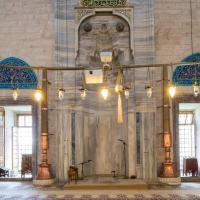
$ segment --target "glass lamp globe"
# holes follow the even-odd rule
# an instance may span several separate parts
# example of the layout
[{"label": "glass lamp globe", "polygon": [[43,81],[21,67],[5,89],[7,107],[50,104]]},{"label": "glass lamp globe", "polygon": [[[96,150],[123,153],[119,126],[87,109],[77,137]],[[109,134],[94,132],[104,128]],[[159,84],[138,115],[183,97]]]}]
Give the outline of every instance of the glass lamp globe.
[{"label": "glass lamp globe", "polygon": [[176,86],[174,85],[170,85],[169,90],[169,94],[171,98],[175,98],[174,97],[176,94]]},{"label": "glass lamp globe", "polygon": [[15,101],[17,101],[18,97],[18,89],[13,89],[13,93],[12,94],[14,102]]},{"label": "glass lamp globe", "polygon": [[151,98],[153,93],[153,89],[152,86],[148,85],[150,86],[146,86],[145,90],[146,88],[146,93],[148,98]]},{"label": "glass lamp globe", "polygon": [[81,92],[80,96],[81,94],[81,99],[84,100],[86,99],[87,94],[87,90],[85,88],[81,88],[80,90]]},{"label": "glass lamp globe", "polygon": [[197,97],[198,96],[200,92],[200,88],[198,83],[196,81],[194,85],[193,84],[194,96]]},{"label": "glass lamp globe", "polygon": [[130,88],[126,87],[124,89],[124,94],[126,99],[128,99],[130,95]]},{"label": "glass lamp globe", "polygon": [[58,90],[58,97],[60,101],[61,99],[61,102],[64,98],[65,90],[61,88],[59,89]]},{"label": "glass lamp globe", "polygon": [[107,87],[103,87],[101,90],[101,95],[102,95],[104,100],[107,100],[109,93],[108,88]]},{"label": "glass lamp globe", "polygon": [[37,89],[35,92],[34,96],[36,101],[39,102],[42,100],[42,96],[43,96],[42,94],[42,90],[41,89]]}]

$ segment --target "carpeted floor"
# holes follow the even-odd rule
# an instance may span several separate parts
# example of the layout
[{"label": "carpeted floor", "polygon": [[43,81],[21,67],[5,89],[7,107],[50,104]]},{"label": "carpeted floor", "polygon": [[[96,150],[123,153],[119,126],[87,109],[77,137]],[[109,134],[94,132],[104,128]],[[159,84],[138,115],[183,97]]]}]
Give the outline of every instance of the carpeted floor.
[{"label": "carpeted floor", "polygon": [[132,196],[132,197],[124,195],[116,195],[115,197],[111,197],[108,195],[99,195],[98,197],[94,197],[91,195],[83,195],[80,197],[76,197],[73,195],[65,195],[61,196],[55,195],[48,195],[45,197],[43,197],[39,195],[35,195],[27,197],[26,197],[22,195],[17,195],[12,196],[12,194],[10,195],[0,195],[0,199],[3,200],[200,200],[200,196],[192,195],[181,196],[179,195],[169,195],[168,197],[164,197],[160,195],[155,194],[150,196],[151,197],[147,197],[141,194],[137,194]]},{"label": "carpeted floor", "polygon": [[191,183],[183,184],[179,187],[173,187],[157,188],[142,190],[97,190],[99,191],[91,190],[92,191],[86,190],[67,190],[60,186],[56,185],[49,187],[34,187],[31,182],[0,182],[0,200],[200,200],[200,184],[198,183],[193,184]]}]

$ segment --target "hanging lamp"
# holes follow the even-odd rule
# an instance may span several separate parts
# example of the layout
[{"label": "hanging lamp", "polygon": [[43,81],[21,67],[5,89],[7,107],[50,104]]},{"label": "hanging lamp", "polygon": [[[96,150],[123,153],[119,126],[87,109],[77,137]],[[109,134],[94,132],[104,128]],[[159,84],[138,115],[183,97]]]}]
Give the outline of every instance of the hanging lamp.
[{"label": "hanging lamp", "polygon": [[18,90],[19,89],[15,88],[13,90],[12,96],[14,101],[17,101],[18,97]]},{"label": "hanging lamp", "polygon": [[200,88],[199,84],[197,80],[197,66],[195,66],[195,81],[193,85],[193,89],[194,95],[196,98],[198,96],[200,92]]},{"label": "hanging lamp", "polygon": [[41,89],[37,88],[35,91],[34,96],[36,101],[39,102],[41,101],[43,97],[43,93]]},{"label": "hanging lamp", "polygon": [[65,92],[66,91],[62,88],[59,88],[58,91],[58,97],[61,102],[64,98]]},{"label": "hanging lamp", "polygon": [[107,86],[103,86],[101,89],[101,94],[104,100],[108,100],[107,99],[109,95],[109,91]]},{"label": "hanging lamp", "polygon": [[125,87],[123,88],[124,92],[124,95],[126,99],[129,99],[130,95],[130,87]]},{"label": "hanging lamp", "polygon": [[175,84],[171,83],[169,87],[169,96],[172,98],[174,98],[176,94],[176,88]]},{"label": "hanging lamp", "polygon": [[123,91],[122,78],[122,72],[123,71],[119,70],[117,77],[115,89],[115,91],[118,95],[118,123],[123,123],[123,113],[122,100],[121,95]]},{"label": "hanging lamp", "polygon": [[81,95],[81,99],[84,100],[86,99],[87,93],[87,88],[86,90],[83,86],[80,90],[81,94],[79,95]]},{"label": "hanging lamp", "polygon": [[61,85],[58,89],[58,98],[61,102],[64,98],[65,92],[65,89],[63,87],[63,74],[61,71],[59,74],[60,77],[59,77],[61,81]]},{"label": "hanging lamp", "polygon": [[146,87],[145,85],[146,94],[148,98],[151,98],[153,93],[152,81],[151,78],[150,69],[148,66],[147,74]]},{"label": "hanging lamp", "polygon": [[152,96],[153,90],[152,86],[149,85],[145,87],[146,93],[148,98],[151,98]]},{"label": "hanging lamp", "polygon": [[[169,82],[169,89],[168,87],[169,96],[172,98],[174,98],[176,94],[176,90],[177,90],[175,83],[171,82],[170,84]],[[171,65],[171,78],[173,75],[173,65]]]}]

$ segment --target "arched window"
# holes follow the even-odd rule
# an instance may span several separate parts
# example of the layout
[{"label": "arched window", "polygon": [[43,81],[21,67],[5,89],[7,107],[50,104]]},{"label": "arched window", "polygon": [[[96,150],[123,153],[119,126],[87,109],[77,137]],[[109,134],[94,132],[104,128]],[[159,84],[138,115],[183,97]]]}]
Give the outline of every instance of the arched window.
[{"label": "arched window", "polygon": [[[180,65],[179,67],[178,65],[174,72],[173,77],[173,81],[176,85],[185,86],[189,86],[193,85],[196,80],[198,84],[199,82],[200,84],[200,65]],[[182,62],[200,62],[200,53],[196,53],[189,56],[182,60]]]},{"label": "arched window", "polygon": [[20,66],[29,66],[26,62],[18,58],[14,57],[10,57],[0,61],[0,89],[10,89],[14,88],[23,89],[33,89],[37,87],[37,78],[35,72],[31,69],[19,69],[1,67],[1,65]]}]

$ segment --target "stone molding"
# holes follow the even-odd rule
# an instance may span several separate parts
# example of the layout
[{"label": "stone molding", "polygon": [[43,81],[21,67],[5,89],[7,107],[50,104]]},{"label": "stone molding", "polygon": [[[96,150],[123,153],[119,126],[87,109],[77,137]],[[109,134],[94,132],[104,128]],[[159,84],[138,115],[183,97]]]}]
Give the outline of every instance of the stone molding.
[{"label": "stone molding", "polygon": [[158,180],[161,184],[162,183],[169,185],[180,185],[181,183],[181,178],[180,177],[168,178],[160,178],[159,176]]},{"label": "stone molding", "polygon": [[55,179],[40,180],[35,179],[34,181],[33,179],[33,185],[38,186],[48,186],[52,185],[55,181]]},{"label": "stone molding", "polygon": [[78,21],[81,21],[90,16],[94,15],[95,13],[93,9],[79,9],[77,12],[77,17]]},{"label": "stone molding", "polygon": [[126,19],[130,24],[132,15],[130,14],[132,14],[132,10],[128,8],[117,8],[113,10],[113,14],[114,14],[118,15],[122,17],[123,15],[123,18],[127,18]]}]

